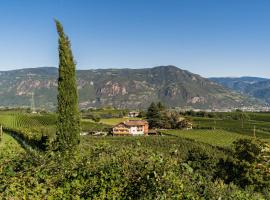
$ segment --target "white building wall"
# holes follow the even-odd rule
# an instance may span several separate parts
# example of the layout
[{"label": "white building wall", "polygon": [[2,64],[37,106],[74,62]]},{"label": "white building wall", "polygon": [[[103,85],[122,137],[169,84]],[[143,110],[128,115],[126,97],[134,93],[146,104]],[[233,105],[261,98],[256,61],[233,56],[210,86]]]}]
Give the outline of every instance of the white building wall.
[{"label": "white building wall", "polygon": [[137,127],[136,126],[132,127],[134,126],[130,127],[129,132],[130,134],[135,135],[143,135],[144,133],[143,129],[142,131],[138,131]]}]

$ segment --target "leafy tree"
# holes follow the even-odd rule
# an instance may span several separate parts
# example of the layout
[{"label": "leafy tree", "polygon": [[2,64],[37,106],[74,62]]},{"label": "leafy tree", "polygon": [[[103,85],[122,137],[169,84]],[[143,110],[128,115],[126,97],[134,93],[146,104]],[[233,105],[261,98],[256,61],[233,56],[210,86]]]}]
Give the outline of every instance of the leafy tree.
[{"label": "leafy tree", "polygon": [[181,119],[180,115],[176,112],[171,112],[167,113],[166,117],[167,117],[171,127],[169,128],[176,129],[180,127],[178,127],[179,123],[179,122]]},{"label": "leafy tree", "polygon": [[166,110],[165,111],[165,106],[160,102],[156,104],[152,102],[147,111],[146,115],[150,128],[156,128],[175,129],[180,129],[188,127],[190,124],[189,120],[186,119],[178,113],[177,112],[173,112]]},{"label": "leafy tree", "polygon": [[141,118],[145,118],[147,113],[143,110],[142,109],[139,113],[138,117]]},{"label": "leafy tree", "polygon": [[56,144],[58,150],[63,150],[72,148],[79,144],[80,140],[80,132],[81,128],[80,123],[80,115],[78,107],[78,94],[76,80],[76,66],[74,61],[72,52],[70,42],[68,38],[65,34],[62,26],[59,21],[55,20],[57,30],[59,37],[58,44],[59,42],[59,67],[58,90],[58,97],[57,95],[58,103],[57,111],[58,117],[57,121]]},{"label": "leafy tree", "polygon": [[160,111],[156,104],[153,102],[152,102],[147,111],[147,115],[146,113],[147,118],[150,128],[160,128],[162,125],[162,116]]},{"label": "leafy tree", "polygon": [[89,117],[95,122],[100,122],[101,118],[100,115],[96,114],[91,114]]},{"label": "leafy tree", "polygon": [[184,119],[182,120],[177,123],[177,127],[175,128],[181,128],[179,129],[186,128],[190,128],[190,123],[192,122],[188,121],[190,120]]},{"label": "leafy tree", "polygon": [[177,112],[167,112],[166,117],[164,121],[164,123],[169,121],[170,127],[163,127],[166,128],[177,129],[181,129],[186,128],[190,126],[190,120],[186,118],[182,117],[184,116]]},{"label": "leafy tree", "polygon": [[164,111],[165,110],[165,106],[161,103],[163,102],[158,102],[156,105],[159,111]]}]

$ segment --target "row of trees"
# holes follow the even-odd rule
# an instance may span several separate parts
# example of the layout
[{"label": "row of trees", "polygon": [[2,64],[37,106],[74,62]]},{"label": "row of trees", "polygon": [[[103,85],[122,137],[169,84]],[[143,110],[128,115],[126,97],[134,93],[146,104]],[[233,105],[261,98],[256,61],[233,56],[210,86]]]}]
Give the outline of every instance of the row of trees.
[{"label": "row of trees", "polygon": [[196,112],[192,110],[188,110],[190,111],[180,112],[180,113],[185,116],[199,117],[216,118],[224,119],[241,120],[249,120],[250,118],[248,114],[239,110],[234,111],[236,112],[225,112],[227,113],[219,112],[210,112],[200,111]]}]

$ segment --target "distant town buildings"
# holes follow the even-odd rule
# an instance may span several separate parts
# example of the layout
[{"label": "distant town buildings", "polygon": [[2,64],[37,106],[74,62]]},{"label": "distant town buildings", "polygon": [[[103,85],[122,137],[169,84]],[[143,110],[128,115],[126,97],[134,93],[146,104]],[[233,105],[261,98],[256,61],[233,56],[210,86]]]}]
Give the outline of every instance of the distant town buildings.
[{"label": "distant town buildings", "polygon": [[176,107],[172,110],[181,111],[183,112],[193,110],[194,112],[198,112],[202,111],[207,112],[233,112],[237,110],[240,110],[246,112],[270,112],[270,107],[268,106],[261,106],[255,105],[253,106],[248,106],[225,108],[221,108],[203,109],[198,109],[190,107],[185,108],[177,107]]}]

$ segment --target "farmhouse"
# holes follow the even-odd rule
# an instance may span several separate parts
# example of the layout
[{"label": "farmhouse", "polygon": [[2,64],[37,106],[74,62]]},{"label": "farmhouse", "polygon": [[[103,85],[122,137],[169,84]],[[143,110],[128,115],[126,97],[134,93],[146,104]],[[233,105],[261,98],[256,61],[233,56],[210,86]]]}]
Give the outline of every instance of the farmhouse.
[{"label": "farmhouse", "polygon": [[113,127],[113,135],[147,135],[148,133],[148,122],[144,120],[127,120],[129,121],[122,122],[118,124]]},{"label": "farmhouse", "polygon": [[188,122],[186,128],[188,130],[192,130],[193,128],[193,124],[190,122]]},{"label": "farmhouse", "polygon": [[129,111],[128,117],[138,117],[139,116],[139,112],[135,111],[131,111],[130,113]]}]

